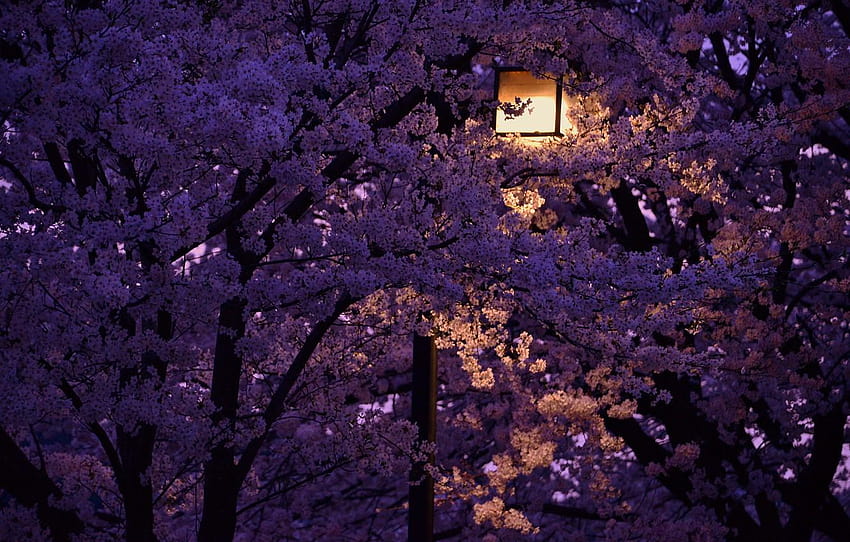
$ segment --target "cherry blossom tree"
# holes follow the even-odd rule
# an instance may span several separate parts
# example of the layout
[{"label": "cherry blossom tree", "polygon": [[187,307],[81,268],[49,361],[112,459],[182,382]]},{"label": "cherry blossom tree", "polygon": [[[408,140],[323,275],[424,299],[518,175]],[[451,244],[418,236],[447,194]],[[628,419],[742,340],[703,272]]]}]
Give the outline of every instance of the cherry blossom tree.
[{"label": "cherry blossom tree", "polygon": [[[409,467],[433,451],[408,420],[412,332],[434,336],[440,353],[439,426],[433,474],[440,539],[841,540],[849,528],[845,441],[848,364],[848,162],[850,158],[850,8],[840,2],[378,0],[176,1],[7,2],[0,6],[0,114],[0,257],[0,539],[69,541],[404,540]],[[562,136],[535,140],[494,134],[493,69],[499,65],[522,66],[538,76],[562,80],[567,125]]]}]

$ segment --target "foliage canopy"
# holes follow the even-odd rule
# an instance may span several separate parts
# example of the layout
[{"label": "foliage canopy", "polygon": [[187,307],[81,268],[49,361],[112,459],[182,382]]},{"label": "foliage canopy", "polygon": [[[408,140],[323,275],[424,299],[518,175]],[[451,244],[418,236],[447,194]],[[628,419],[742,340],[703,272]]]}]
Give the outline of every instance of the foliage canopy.
[{"label": "foliage canopy", "polygon": [[[848,399],[848,164],[850,160],[850,9],[844,1],[476,0],[106,1],[4,2],[0,7],[0,459],[0,539],[59,541],[403,540],[408,467],[427,454],[408,418],[411,333],[431,334],[440,349],[437,528],[444,538],[491,540],[842,540],[850,530],[846,422]],[[516,65],[564,82],[568,127],[563,137],[535,141],[494,135],[493,68]]]}]

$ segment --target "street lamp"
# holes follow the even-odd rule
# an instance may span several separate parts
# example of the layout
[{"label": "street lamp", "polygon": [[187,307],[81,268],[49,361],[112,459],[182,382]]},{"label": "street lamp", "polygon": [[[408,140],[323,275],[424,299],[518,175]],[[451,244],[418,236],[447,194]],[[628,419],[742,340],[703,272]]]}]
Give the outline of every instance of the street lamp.
[{"label": "street lamp", "polygon": [[[494,121],[495,132],[500,135],[515,134],[525,137],[561,137],[569,124],[563,104],[563,91],[560,78],[537,77],[526,69],[498,67],[495,74],[495,97],[502,105],[497,109]],[[419,441],[436,443],[437,360],[434,337],[415,334],[413,340],[412,400],[411,419],[419,429]],[[412,464],[408,506],[408,542],[434,542],[434,481],[426,469],[429,464],[433,465],[434,460],[433,453],[426,461]]]},{"label": "street lamp", "polygon": [[560,78],[538,77],[531,72],[520,68],[497,67],[495,71],[495,98],[501,103],[496,112],[494,126],[495,132],[500,135],[515,134],[522,136],[562,136],[568,123],[563,105],[563,92]]}]

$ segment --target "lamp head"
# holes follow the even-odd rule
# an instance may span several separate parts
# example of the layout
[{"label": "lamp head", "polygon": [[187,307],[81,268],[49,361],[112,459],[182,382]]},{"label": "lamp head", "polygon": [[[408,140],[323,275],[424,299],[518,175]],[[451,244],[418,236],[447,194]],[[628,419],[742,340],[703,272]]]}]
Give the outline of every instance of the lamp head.
[{"label": "lamp head", "polygon": [[537,77],[529,71],[518,68],[496,68],[495,79],[495,89],[496,99],[502,104],[496,111],[494,130],[498,135],[513,134],[535,137],[546,136],[562,136],[562,92],[560,79]]}]

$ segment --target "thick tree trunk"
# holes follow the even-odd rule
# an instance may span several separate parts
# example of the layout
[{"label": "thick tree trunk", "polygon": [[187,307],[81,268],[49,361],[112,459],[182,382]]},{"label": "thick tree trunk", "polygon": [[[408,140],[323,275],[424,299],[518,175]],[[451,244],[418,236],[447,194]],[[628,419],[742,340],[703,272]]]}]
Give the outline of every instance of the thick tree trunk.
[{"label": "thick tree trunk", "polygon": [[213,448],[211,458],[205,466],[203,513],[198,534],[198,542],[231,542],[235,534],[236,518],[236,510],[239,491],[239,486],[234,459],[234,453],[232,447],[222,445]]},{"label": "thick tree trunk", "polygon": [[247,302],[242,298],[232,298],[222,305],[219,316],[219,331],[216,343],[211,395],[217,410],[214,420],[220,424],[219,429],[224,430],[221,440],[214,445],[211,456],[204,469],[204,496],[203,511],[198,536],[199,542],[229,542],[233,539],[236,523],[236,507],[240,484],[235,459],[235,453],[227,434],[234,427],[238,401],[239,385],[242,367],[242,360],[236,349],[237,343],[244,335],[245,329],[244,310]]},{"label": "thick tree trunk", "polygon": [[813,445],[809,462],[806,469],[800,474],[791,494],[794,507],[786,526],[784,540],[791,542],[808,542],[811,538],[812,532],[820,523],[819,519],[829,501],[830,493],[830,485],[842,456],[842,448],[844,440],[844,428],[847,416],[843,412],[842,405],[837,405],[828,412],[814,417]]},{"label": "thick tree trunk", "polygon": [[149,479],[148,470],[152,461],[153,449],[156,432],[156,427],[146,424],[141,424],[132,433],[120,427],[117,430],[117,441],[119,453],[121,457],[123,475],[119,483],[124,503],[126,523],[125,538],[127,542],[156,542],[157,538],[154,533],[153,500],[153,490]]},{"label": "thick tree trunk", "polygon": [[[132,427],[124,427],[119,425],[116,429],[117,450],[120,457],[121,469],[118,475],[118,484],[123,498],[125,511],[125,538],[127,542],[158,542],[154,532],[153,493],[149,470],[152,463],[157,429],[155,425],[139,422]],[[166,364],[157,353],[150,351],[143,354],[138,369],[128,369],[121,372],[121,386],[132,390],[133,381],[155,379],[158,387],[164,381],[166,374]],[[161,339],[168,340],[172,338],[173,321],[171,315],[165,311],[159,311],[156,319],[143,323],[143,328],[153,330]],[[128,328],[133,328],[128,321]]]}]

